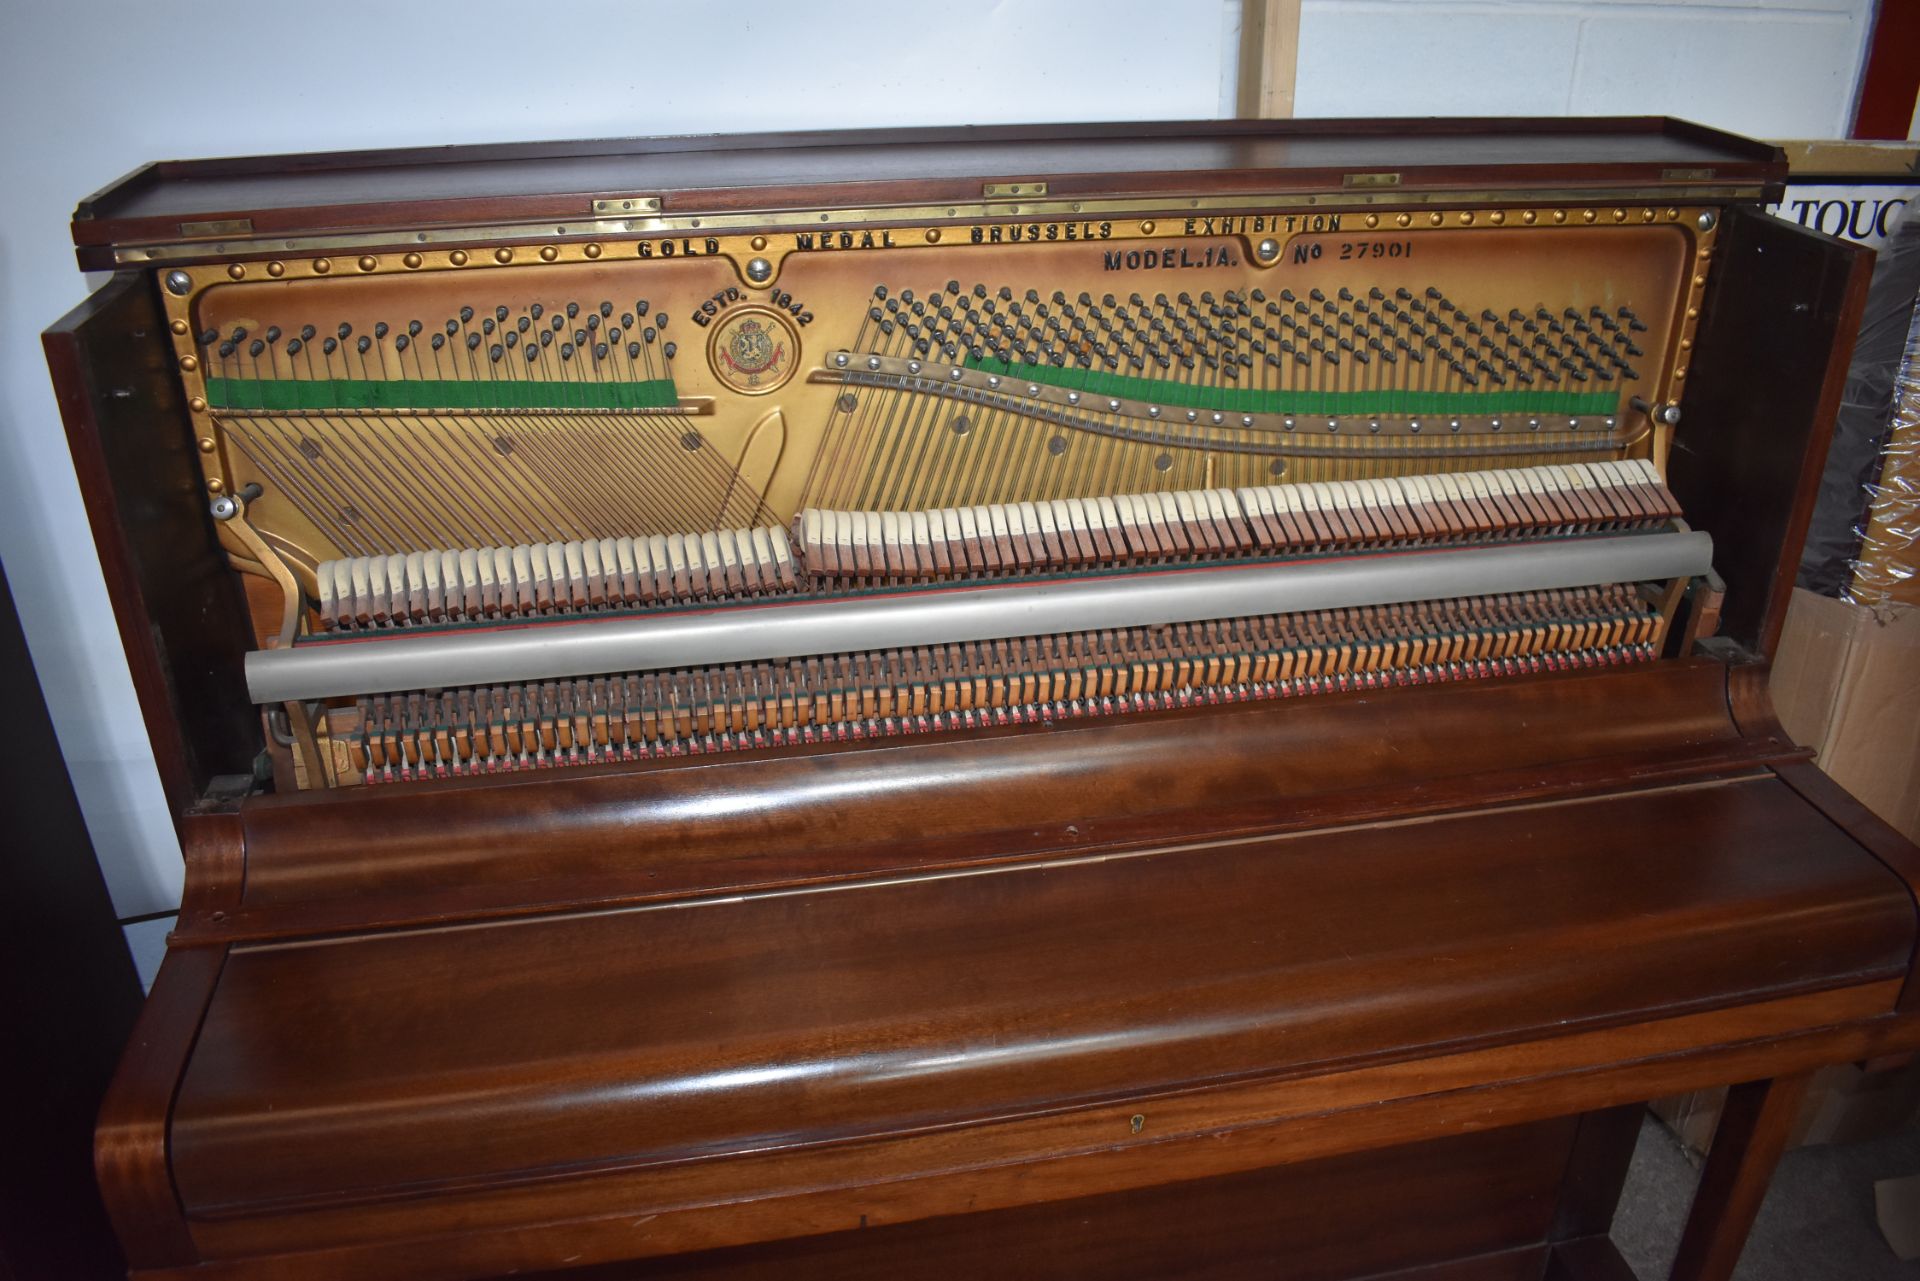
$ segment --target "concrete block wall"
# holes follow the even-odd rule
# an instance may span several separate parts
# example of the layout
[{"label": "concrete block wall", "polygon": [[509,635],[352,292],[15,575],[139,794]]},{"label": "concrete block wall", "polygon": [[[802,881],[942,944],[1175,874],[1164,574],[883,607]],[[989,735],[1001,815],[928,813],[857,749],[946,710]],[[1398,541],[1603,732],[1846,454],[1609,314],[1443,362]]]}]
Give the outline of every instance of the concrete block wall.
[{"label": "concrete block wall", "polygon": [[1844,138],[1874,14],[1871,0],[1303,0],[1295,110],[1302,116],[1667,114],[1765,138]]}]

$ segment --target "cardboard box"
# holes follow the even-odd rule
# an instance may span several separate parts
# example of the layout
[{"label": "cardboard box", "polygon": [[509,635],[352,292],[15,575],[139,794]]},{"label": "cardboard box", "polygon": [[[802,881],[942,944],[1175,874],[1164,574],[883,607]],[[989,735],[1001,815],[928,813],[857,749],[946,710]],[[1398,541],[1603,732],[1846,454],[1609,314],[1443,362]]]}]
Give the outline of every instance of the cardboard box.
[{"label": "cardboard box", "polygon": [[1892,603],[1875,610],[1796,588],[1771,676],[1772,699],[1786,731],[1799,743],[1814,748],[1819,766],[1876,814],[1914,841],[1920,841],[1920,607]]}]

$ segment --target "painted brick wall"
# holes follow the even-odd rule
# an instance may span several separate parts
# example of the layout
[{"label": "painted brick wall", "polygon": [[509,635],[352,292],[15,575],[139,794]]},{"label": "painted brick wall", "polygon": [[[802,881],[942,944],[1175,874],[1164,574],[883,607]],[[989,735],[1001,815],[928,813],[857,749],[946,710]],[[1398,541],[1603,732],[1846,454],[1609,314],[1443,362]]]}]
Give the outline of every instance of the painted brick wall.
[{"label": "painted brick wall", "polygon": [[1865,0],[1304,0],[1296,109],[1301,116],[1371,115],[1672,114],[1764,138],[1843,137],[1875,7]]}]

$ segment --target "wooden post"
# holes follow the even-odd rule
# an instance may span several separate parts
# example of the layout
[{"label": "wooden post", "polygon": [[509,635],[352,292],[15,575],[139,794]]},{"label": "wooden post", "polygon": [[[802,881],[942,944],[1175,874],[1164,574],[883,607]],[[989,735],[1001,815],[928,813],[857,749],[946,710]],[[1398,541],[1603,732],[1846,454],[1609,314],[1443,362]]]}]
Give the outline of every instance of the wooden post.
[{"label": "wooden post", "polygon": [[1726,1281],[1732,1274],[1805,1095],[1809,1073],[1735,1085],[1728,1094],[1671,1274],[1672,1281]]},{"label": "wooden post", "polygon": [[1298,53],[1301,0],[1242,0],[1243,12],[1239,53],[1236,113],[1241,118],[1291,118],[1294,113],[1294,95]]}]

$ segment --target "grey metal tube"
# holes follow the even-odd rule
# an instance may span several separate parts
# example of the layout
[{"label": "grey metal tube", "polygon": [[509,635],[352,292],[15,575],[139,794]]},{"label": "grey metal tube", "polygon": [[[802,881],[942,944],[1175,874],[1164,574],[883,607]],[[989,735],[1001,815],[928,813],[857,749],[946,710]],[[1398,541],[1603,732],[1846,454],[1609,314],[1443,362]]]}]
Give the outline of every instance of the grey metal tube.
[{"label": "grey metal tube", "polygon": [[1017,637],[1687,577],[1708,572],[1712,547],[1707,534],[1689,530],[1278,564],[1238,565],[929,591],[919,594],[732,606],[682,614],[585,620],[494,631],[450,631],[252,652],[246,656],[247,683],[254,702],[271,703],[422,689],[524,682]]}]

